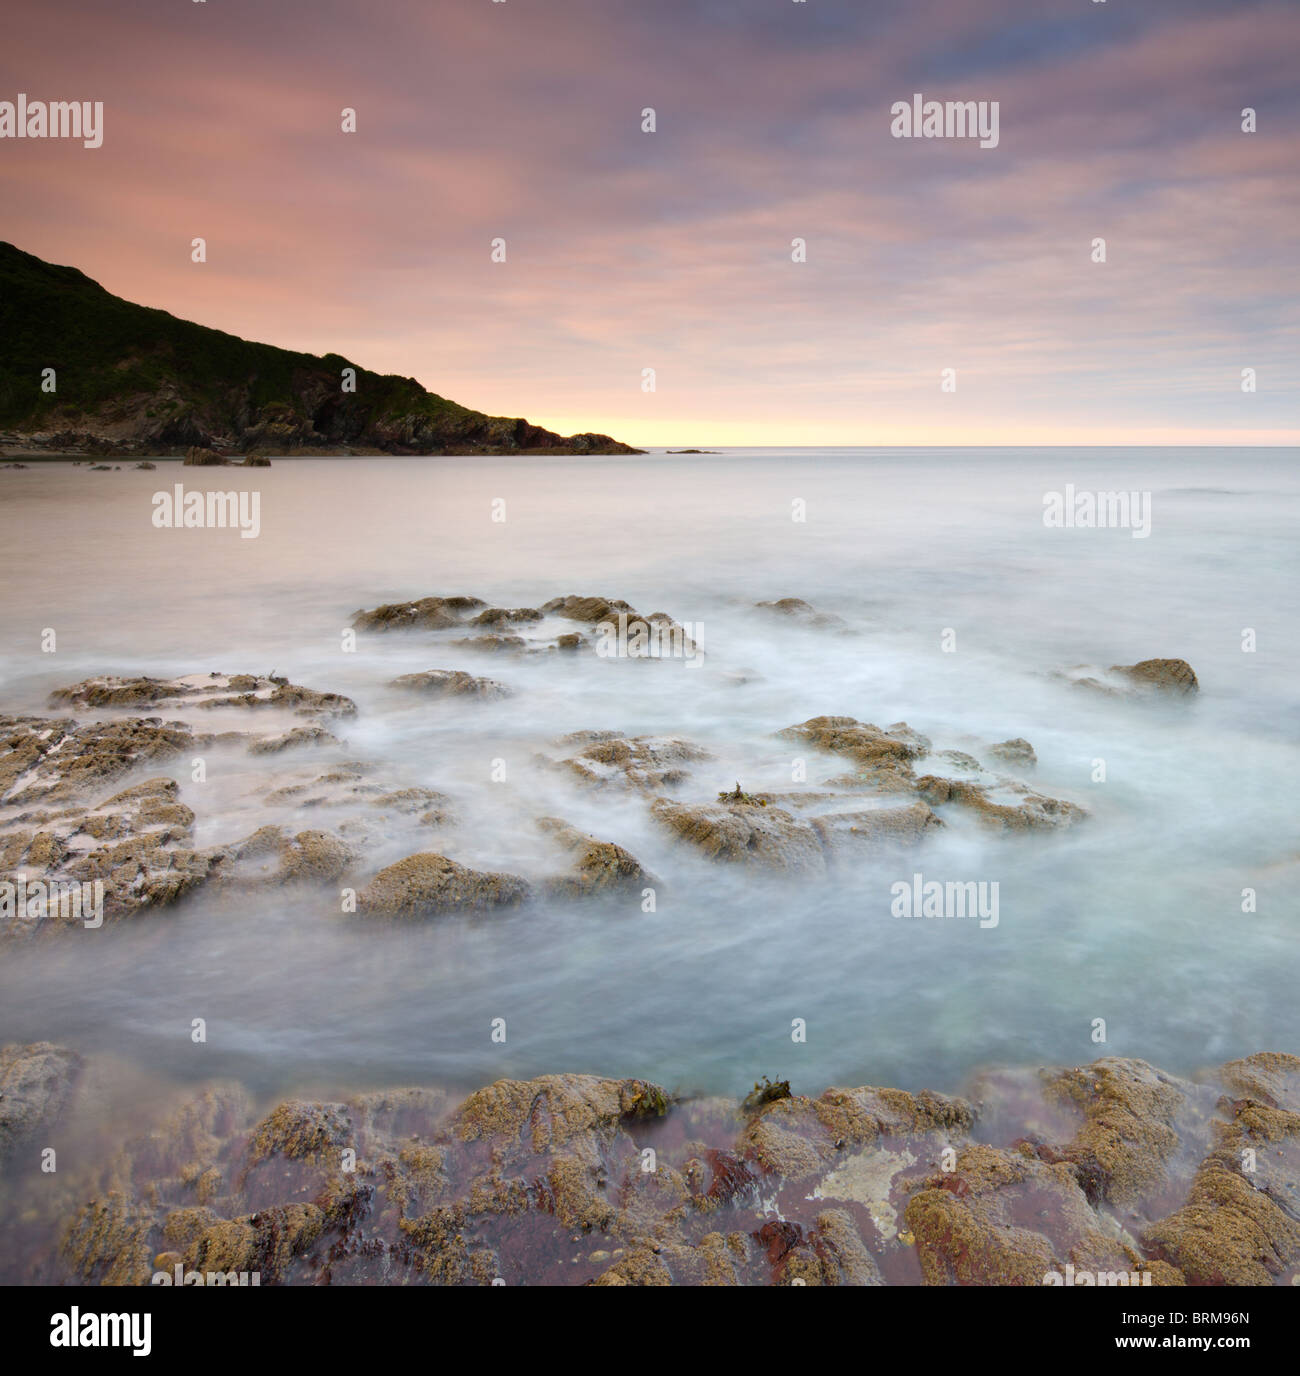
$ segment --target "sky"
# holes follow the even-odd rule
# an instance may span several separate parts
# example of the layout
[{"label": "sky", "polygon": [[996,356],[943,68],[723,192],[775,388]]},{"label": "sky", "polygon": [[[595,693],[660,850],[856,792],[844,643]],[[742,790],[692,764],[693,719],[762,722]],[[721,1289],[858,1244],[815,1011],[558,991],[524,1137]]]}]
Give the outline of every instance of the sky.
[{"label": "sky", "polygon": [[[0,99],[103,101],[104,143],[0,139],[0,239],[86,273],[114,293],[235,334],[409,376],[465,405],[570,432],[596,430],[638,445],[1293,444],[1300,432],[1300,2],[1288,0],[354,0],[5,0]],[[998,102],[999,140],[894,138],[892,105],[923,99]],[[193,238],[206,240],[207,262],[191,262]]]}]

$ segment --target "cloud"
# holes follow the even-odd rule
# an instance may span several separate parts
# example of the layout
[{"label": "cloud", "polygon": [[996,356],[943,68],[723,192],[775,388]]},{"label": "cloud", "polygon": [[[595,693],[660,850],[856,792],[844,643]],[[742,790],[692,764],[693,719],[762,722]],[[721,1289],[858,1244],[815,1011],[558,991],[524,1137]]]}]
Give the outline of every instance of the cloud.
[{"label": "cloud", "polygon": [[[1133,9],[1009,0],[857,6],[670,3],[648,7],[551,0],[545,6],[301,3],[112,8],[19,1],[11,25],[5,94],[105,100],[105,147],[0,144],[0,186],[9,237],[50,260],[73,263],[118,293],[233,332],[405,373],[469,405],[636,437],[709,422],[738,443],[774,433],[932,435],[1239,434],[1296,437],[1295,324],[1300,12],[1280,4],[1152,3]],[[889,137],[889,105],[919,89],[936,98],[999,101],[1000,147]],[[1260,393],[1244,397],[1237,382],[1243,366],[1259,368]],[[1259,133],[1240,132],[1242,106],[1259,109]],[[193,236],[208,240],[208,264],[188,261]],[[957,395],[938,392],[944,367],[958,368]],[[342,107],[358,110],[357,134],[340,132]],[[658,133],[640,132],[643,107],[656,108]],[[508,243],[506,264],[488,260],[494,236]],[[807,240],[808,262],[790,261],[794,237]],[[657,369],[657,391],[641,391],[642,368]],[[1096,237],[1106,239],[1107,263],[1091,262]]]}]

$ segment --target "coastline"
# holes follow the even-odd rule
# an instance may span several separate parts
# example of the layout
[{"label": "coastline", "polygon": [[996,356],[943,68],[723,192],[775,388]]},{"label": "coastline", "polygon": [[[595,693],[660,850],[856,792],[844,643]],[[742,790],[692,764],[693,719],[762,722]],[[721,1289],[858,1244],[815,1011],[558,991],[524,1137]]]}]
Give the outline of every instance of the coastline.
[{"label": "coastline", "polygon": [[830,1088],[811,1098],[763,1081],[745,1103],[719,1098],[679,1101],[649,1081],[567,1073],[491,1083],[463,1098],[423,1086],[258,1106],[238,1083],[210,1083],[156,1106],[146,1130],[81,1153],[61,1148],[57,1189],[31,1159],[105,1089],[98,1063],[46,1043],[0,1050],[0,1147],[6,1160],[3,1215],[22,1209],[23,1259],[8,1282],[146,1285],[197,1272],[186,1284],[252,1284],[940,1285],[1300,1285],[1300,1227],[1293,1214],[1300,1121],[1300,1057],[1262,1052],[1183,1080],[1136,1060],[1109,1056],[1075,1068],[988,1070],[957,1095],[876,1087]]}]

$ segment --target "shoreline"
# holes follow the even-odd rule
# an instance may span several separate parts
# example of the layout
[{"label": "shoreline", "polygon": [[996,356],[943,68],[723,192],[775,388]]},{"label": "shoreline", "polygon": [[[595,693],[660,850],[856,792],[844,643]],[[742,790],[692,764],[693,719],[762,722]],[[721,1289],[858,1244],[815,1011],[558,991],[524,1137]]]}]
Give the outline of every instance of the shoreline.
[{"label": "shoreline", "polygon": [[[1134,1058],[1104,1057],[1082,1067],[992,1069],[972,1078],[961,1096],[883,1087],[829,1088],[812,1098],[764,1080],[746,1102],[715,1097],[679,1101],[650,1081],[568,1073],[489,1083],[463,1097],[421,1085],[315,1100],[289,1097],[258,1105],[237,1082],[210,1082],[153,1105],[146,1131],[126,1137],[87,1133],[108,1082],[93,1059],[45,1043],[0,1049],[0,1152],[6,1159],[0,1218],[23,1208],[24,1261],[9,1283],[147,1284],[173,1270],[257,1275],[256,1284],[660,1284],[1053,1285],[1080,1271],[1111,1277],[1098,1285],[1300,1285],[1300,1226],[1291,1215],[1300,1124],[1300,1057],[1264,1051],[1182,1080]],[[61,1184],[55,1191],[33,1161],[46,1143],[58,1144]]]}]

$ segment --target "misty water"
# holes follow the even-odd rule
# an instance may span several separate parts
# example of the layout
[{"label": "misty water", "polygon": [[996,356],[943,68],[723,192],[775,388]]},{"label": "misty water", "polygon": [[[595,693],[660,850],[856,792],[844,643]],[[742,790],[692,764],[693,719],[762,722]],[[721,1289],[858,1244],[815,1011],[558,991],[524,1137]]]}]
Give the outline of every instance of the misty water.
[{"label": "misty water", "polygon": [[[1142,1057],[1176,1073],[1264,1049],[1297,1052],[1294,784],[1300,763],[1294,612],[1300,485],[1289,450],[756,450],[646,458],[278,460],[267,470],[38,465],[0,474],[4,518],[1,711],[49,715],[48,692],[94,674],[271,673],[355,699],[359,715],[333,726],[344,748],[265,758],[213,751],[205,784],[192,783],[187,760],[170,770],[197,816],[200,846],[237,840],[265,822],[293,822],[254,795],[340,760],[366,760],[399,786],[428,786],[453,798],[457,825],[416,847],[406,830],[375,842],[360,877],[417,849],[441,849],[463,864],[538,878],[563,867],[533,819],[552,814],[625,847],[661,880],[653,914],[634,899],[533,903],[506,913],[398,924],[341,913],[337,890],[200,891],[177,907],[0,951],[0,1041],[54,1040],[174,1083],[233,1074],[263,1093],[421,1083],[458,1087],[564,1070],[643,1076],[682,1092],[743,1092],[761,1075],[788,1077],[805,1093],[839,1082],[953,1090],[978,1065],[1080,1063],[1105,1053]],[[722,788],[789,789],[793,759],[807,759],[807,788],[850,767],[773,737],[777,730],[823,713],[912,726],[942,750],[1026,737],[1039,755],[1033,788],[1087,807],[1090,819],[1068,830],[996,836],[958,813],[918,851],[843,868],[820,882],[709,863],[654,823],[643,795],[590,788],[537,760],[561,733],[590,728],[681,736],[714,752],[676,795],[706,801]],[[559,655],[485,656],[450,648],[445,634],[364,635],[348,654],[341,633],[361,607],[456,592],[515,608],[569,593],[605,595],[688,624],[706,653],[702,664]],[[1172,655],[1192,663],[1202,691],[1189,703],[1134,703],[1073,688],[1053,671]],[[929,879],[998,881],[999,924],[892,917],[889,886],[919,870]],[[261,532],[155,529],[151,496],[181,480],[187,488],[259,492]],[[1151,532],[1046,528],[1042,499],[1065,488],[1151,492]],[[507,683],[515,696],[498,703],[429,702],[385,686],[399,673],[460,667]],[[843,628],[804,626],[753,607],[788,596],[843,618]],[[193,1018],[207,1019],[207,1044],[191,1043]],[[57,630],[57,653],[40,651],[45,627]],[[248,717],[203,725],[249,729]]]}]

